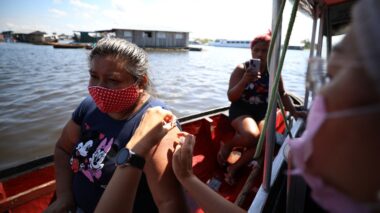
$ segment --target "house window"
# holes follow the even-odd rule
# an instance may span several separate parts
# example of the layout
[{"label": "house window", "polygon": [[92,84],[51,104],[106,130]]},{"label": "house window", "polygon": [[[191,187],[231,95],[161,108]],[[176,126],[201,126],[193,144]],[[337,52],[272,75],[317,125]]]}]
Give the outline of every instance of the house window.
[{"label": "house window", "polygon": [[152,32],[143,32],[143,37],[146,38],[152,38]]},{"label": "house window", "polygon": [[157,38],[164,39],[166,38],[166,33],[162,32],[158,32],[157,34]]},{"label": "house window", "polygon": [[132,37],[132,32],[130,31],[124,31],[124,37]]},{"label": "house window", "polygon": [[183,39],[184,36],[182,35],[184,34],[178,33],[175,34],[175,39]]}]

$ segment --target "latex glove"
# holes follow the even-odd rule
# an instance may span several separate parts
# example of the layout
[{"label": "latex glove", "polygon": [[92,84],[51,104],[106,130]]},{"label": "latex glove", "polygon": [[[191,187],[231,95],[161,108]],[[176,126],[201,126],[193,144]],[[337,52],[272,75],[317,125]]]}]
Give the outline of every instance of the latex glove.
[{"label": "latex glove", "polygon": [[173,170],[176,176],[180,181],[192,176],[193,174],[192,168],[192,164],[193,150],[195,142],[195,136],[187,133],[185,132],[181,132],[183,138],[181,139],[180,137],[179,141],[176,146],[175,149],[173,158],[172,163]]},{"label": "latex glove", "polygon": [[141,120],[139,125],[134,134],[130,140],[127,144],[126,147],[132,150],[136,153],[144,157],[148,154],[151,149],[156,146],[167,133],[176,126],[176,119],[174,115],[169,111],[165,110],[160,107],[154,107],[148,109],[145,113]]}]

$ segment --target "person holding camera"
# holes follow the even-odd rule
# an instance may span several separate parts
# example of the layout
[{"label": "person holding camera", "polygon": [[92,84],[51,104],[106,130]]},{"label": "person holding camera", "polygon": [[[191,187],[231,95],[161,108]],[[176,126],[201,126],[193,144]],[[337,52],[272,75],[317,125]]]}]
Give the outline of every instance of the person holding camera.
[{"label": "person holding camera", "polygon": [[[234,147],[241,147],[245,149],[238,161],[228,166],[225,177],[225,181],[230,184],[234,184],[234,177],[236,172],[244,165],[251,161],[264,123],[264,118],[268,107],[269,75],[267,67],[267,55],[269,46],[271,39],[271,31],[266,34],[261,35],[252,40],[251,45],[251,60],[237,66],[232,73],[230,77],[229,86],[227,93],[228,98],[231,103],[229,111],[229,117],[232,126],[236,132],[232,139],[221,144],[217,157],[218,163],[222,166],[227,165],[227,159]],[[283,86],[281,79],[278,90],[286,110],[294,117],[306,117],[306,112],[297,112]]]}]

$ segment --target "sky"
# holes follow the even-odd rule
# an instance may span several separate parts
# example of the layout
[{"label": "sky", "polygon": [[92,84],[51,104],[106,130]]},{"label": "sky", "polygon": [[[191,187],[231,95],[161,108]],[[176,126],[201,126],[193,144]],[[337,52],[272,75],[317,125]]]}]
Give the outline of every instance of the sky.
[{"label": "sky", "polygon": [[[37,30],[43,31],[50,34],[54,32],[59,34],[63,33],[72,35],[73,31],[88,31],[105,30],[115,28],[129,29],[182,31],[190,32],[190,39],[200,38],[250,40],[257,35],[265,33],[271,28],[272,0],[151,0],[0,0],[0,32],[9,30],[28,33]],[[312,19],[298,12],[290,43],[298,43],[302,40],[306,39],[310,40],[312,24]],[[284,12],[283,33],[284,37],[292,5],[288,0]]]}]

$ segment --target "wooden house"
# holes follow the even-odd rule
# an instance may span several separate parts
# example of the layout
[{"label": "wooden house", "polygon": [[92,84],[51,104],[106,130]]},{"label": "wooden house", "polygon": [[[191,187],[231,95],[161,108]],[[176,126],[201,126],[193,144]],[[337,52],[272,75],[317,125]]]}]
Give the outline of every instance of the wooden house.
[{"label": "wooden house", "polygon": [[39,31],[35,31],[30,33],[25,33],[17,32],[13,33],[13,37],[16,41],[21,42],[25,42],[39,44],[44,43],[45,41],[44,35],[47,33]]},{"label": "wooden house", "polygon": [[113,37],[122,38],[134,43],[140,47],[145,48],[188,48],[189,32],[167,31],[144,30],[126,29],[112,29],[110,30],[100,30],[95,32],[100,33],[104,37]]},{"label": "wooden house", "polygon": [[78,42],[79,43],[95,43],[103,37],[98,34],[100,33],[89,31],[74,31],[74,35],[73,37],[74,41]]},{"label": "wooden house", "polygon": [[3,31],[1,34],[3,38],[3,41],[8,42],[12,42],[14,41],[13,36],[13,31]]},{"label": "wooden house", "polygon": [[39,31],[35,31],[30,33],[28,33],[26,39],[27,37],[27,42],[34,43],[43,43],[45,40],[44,35],[47,33]]}]

